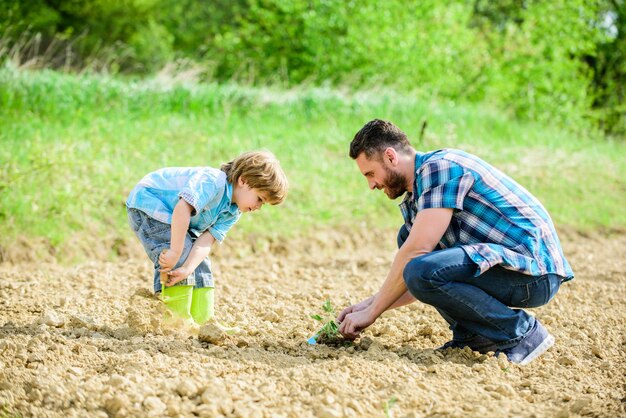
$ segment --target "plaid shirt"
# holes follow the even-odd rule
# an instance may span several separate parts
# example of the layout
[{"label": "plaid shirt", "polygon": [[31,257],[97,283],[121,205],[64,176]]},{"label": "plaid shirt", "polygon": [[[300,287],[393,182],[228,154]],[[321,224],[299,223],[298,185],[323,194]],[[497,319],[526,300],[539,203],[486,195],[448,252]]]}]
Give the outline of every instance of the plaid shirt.
[{"label": "plaid shirt", "polygon": [[407,227],[410,231],[417,212],[429,208],[452,208],[454,212],[449,226],[439,243],[440,248],[461,247],[479,267],[477,276],[496,265],[530,275],[537,276],[554,273],[568,280],[573,279],[573,272],[564,255],[552,221],[546,210],[539,201],[520,185],[497,169],[477,157],[459,150],[445,149],[427,153],[417,153],[415,163],[415,178],[412,193],[407,193],[400,206]]},{"label": "plaid shirt", "polygon": [[213,237],[220,242],[224,240],[226,233],[239,218],[241,213],[236,204],[232,203],[232,185],[227,182],[225,173],[217,169],[206,167],[175,167],[160,169],[145,176],[135,187],[131,192],[126,202],[126,207],[138,209],[142,211],[152,218],[164,223],[171,224],[173,209],[181,198],[194,208],[190,222],[189,231],[198,236],[207,229]]}]

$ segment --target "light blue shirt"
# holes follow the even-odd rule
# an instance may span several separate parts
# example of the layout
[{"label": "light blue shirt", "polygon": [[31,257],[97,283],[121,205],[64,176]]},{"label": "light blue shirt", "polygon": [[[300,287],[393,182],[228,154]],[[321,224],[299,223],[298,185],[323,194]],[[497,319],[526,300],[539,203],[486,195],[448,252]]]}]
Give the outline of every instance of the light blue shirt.
[{"label": "light blue shirt", "polygon": [[135,187],[131,192],[126,202],[127,207],[140,210],[152,218],[164,223],[171,224],[174,208],[181,198],[192,206],[193,210],[189,228],[190,232],[197,236],[208,230],[213,237],[220,242],[224,240],[226,233],[239,218],[242,213],[232,201],[233,188],[226,178],[226,174],[220,170],[208,167],[172,167],[158,170],[146,175]]}]

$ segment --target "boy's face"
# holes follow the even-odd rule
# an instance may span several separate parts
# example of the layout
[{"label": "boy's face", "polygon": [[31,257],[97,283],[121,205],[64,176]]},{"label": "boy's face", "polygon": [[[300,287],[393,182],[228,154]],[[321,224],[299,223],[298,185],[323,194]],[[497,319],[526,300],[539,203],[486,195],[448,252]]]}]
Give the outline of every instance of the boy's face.
[{"label": "boy's face", "polygon": [[233,190],[233,201],[238,207],[241,212],[249,212],[261,209],[262,206],[267,200],[263,193],[254,188],[250,188],[246,182],[241,178],[239,178]]}]

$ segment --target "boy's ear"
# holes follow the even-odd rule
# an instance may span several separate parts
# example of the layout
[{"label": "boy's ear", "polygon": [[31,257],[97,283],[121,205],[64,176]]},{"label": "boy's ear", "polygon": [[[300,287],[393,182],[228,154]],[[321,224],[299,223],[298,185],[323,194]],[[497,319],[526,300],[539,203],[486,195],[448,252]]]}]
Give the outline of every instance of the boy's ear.
[{"label": "boy's ear", "polygon": [[240,176],[237,181],[237,183],[240,187],[244,185],[245,183],[246,185],[246,183],[242,177]]}]

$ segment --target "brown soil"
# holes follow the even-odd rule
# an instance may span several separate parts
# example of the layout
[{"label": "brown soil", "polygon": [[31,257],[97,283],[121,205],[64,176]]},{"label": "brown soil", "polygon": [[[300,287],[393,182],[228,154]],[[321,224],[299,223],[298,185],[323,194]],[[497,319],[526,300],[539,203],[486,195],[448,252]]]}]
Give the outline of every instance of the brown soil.
[{"label": "brown soil", "polygon": [[465,350],[432,351],[450,337],[449,331],[434,309],[419,303],[384,314],[353,347],[308,346],[306,342],[320,324],[309,318],[329,296],[337,307],[356,302],[376,291],[384,277],[393,253],[394,233],[359,234],[360,240],[341,232],[285,245],[272,243],[264,248],[237,247],[234,241],[219,249],[214,261],[218,282],[216,311],[219,321],[242,328],[236,336],[206,330],[201,340],[190,330],[168,328],[162,322],[161,303],[149,294],[151,272],[146,258],[136,257],[115,263],[95,262],[69,267],[52,264],[3,264],[0,273],[0,416],[74,417],[141,416],[326,417],[385,417],[385,404],[397,397],[388,414],[398,417],[465,416],[625,416],[626,281],[626,237],[622,235],[584,237],[571,234],[564,236],[565,249],[577,274],[548,306],[532,310],[555,336],[558,343],[543,356],[526,367],[509,364],[506,360]]}]

